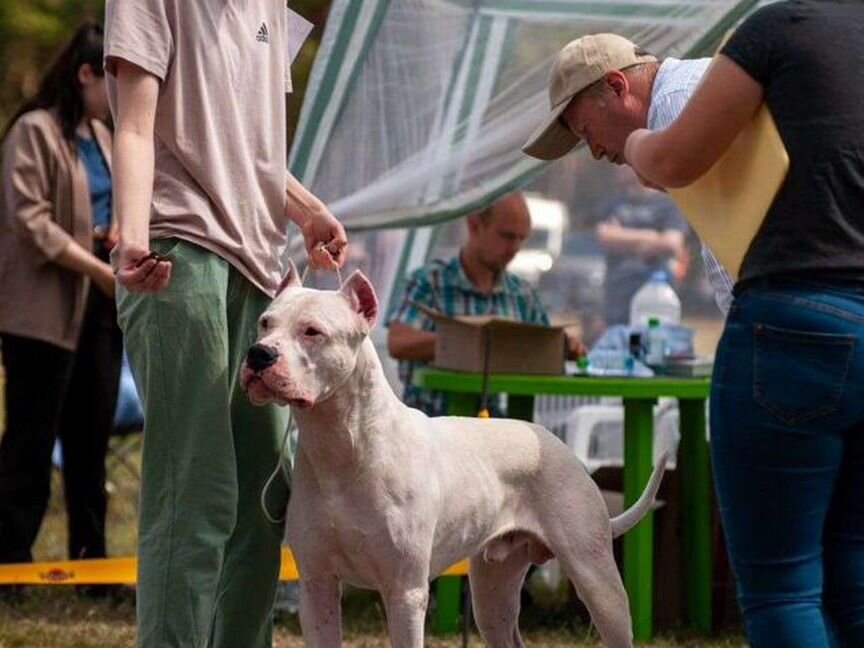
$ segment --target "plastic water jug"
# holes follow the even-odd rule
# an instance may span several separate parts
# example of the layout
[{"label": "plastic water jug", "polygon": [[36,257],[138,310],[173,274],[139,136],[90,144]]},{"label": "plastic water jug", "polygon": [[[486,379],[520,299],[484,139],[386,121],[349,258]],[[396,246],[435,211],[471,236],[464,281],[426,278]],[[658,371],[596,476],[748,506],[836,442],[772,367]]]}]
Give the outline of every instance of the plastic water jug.
[{"label": "plastic water jug", "polygon": [[680,323],[681,305],[679,298],[668,282],[666,272],[661,270],[653,273],[648,281],[636,292],[631,301],[630,308],[630,327],[647,327],[650,319],[655,316],[661,324],[671,324],[676,325]]}]

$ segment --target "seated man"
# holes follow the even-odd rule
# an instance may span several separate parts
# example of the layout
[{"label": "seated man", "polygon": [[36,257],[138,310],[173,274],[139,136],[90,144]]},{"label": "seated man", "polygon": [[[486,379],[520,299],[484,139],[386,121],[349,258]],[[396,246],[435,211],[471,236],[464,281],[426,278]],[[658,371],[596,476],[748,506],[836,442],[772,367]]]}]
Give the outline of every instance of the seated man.
[{"label": "seated man", "polygon": [[[435,351],[435,323],[417,307],[424,306],[450,316],[469,315],[495,315],[513,318],[524,322],[548,325],[549,319],[535,291],[527,282],[506,270],[530,232],[531,222],[527,205],[521,194],[515,193],[501,199],[486,210],[468,217],[468,239],[457,256],[449,260],[436,259],[411,273],[407,279],[402,300],[396,300],[387,318],[389,354],[399,361],[399,375],[405,387],[403,399],[407,405],[420,409],[431,416],[446,415],[447,405],[444,394],[421,389],[412,385],[412,372],[433,360]],[[568,336],[568,349],[571,356],[585,352],[576,336]]]}]

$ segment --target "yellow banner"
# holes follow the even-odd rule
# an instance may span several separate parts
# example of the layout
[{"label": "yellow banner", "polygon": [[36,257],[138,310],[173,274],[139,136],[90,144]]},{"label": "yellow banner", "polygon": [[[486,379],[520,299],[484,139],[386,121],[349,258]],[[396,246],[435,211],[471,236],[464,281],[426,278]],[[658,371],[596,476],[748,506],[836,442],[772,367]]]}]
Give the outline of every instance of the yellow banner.
[{"label": "yellow banner", "polygon": [[[0,564],[0,584],[80,585],[85,584],[123,584],[132,585],[136,584],[137,561],[135,557],[88,560],[14,564]],[[291,552],[287,547],[283,547],[280,580],[289,581],[298,580],[298,571]],[[467,574],[468,560],[464,560],[447,569],[442,575],[453,576],[461,576]]]}]

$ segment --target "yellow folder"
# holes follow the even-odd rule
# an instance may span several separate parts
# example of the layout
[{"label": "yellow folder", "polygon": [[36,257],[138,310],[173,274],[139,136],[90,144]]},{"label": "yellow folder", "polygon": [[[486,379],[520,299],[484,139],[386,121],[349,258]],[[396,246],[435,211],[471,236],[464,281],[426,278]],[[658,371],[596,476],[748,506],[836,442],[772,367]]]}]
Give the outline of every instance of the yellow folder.
[{"label": "yellow folder", "polygon": [[705,245],[709,247],[733,279],[737,279],[745,256],[788,172],[789,158],[773,119],[767,107],[763,105],[752,121],[739,135],[720,160],[704,175],[687,187],[669,190],[669,194]]}]

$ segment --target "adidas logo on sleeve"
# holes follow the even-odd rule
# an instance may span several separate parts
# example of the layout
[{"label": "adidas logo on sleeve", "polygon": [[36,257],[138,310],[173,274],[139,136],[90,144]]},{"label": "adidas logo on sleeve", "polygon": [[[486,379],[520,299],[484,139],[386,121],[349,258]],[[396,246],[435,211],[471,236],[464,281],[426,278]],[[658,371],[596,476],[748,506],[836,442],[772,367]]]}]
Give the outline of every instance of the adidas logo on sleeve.
[{"label": "adidas logo on sleeve", "polygon": [[256,37],[256,41],[269,44],[269,31],[265,21],[261,26],[257,33]]}]

